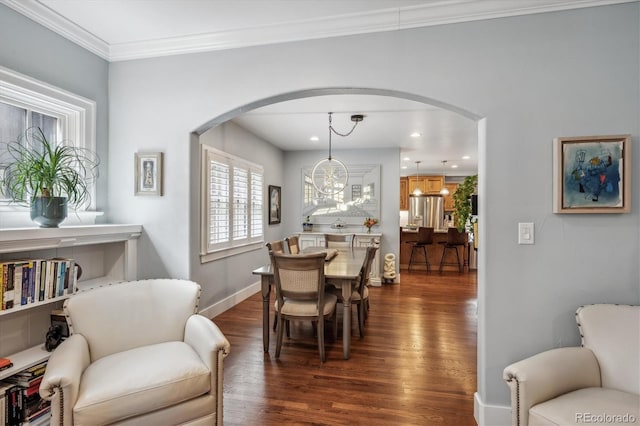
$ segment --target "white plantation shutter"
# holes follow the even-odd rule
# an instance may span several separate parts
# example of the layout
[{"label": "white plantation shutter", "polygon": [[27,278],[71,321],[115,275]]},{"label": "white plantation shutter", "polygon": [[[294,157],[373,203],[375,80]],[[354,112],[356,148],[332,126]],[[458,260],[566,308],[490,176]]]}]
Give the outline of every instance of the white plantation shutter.
[{"label": "white plantation shutter", "polygon": [[248,210],[249,200],[249,187],[248,170],[237,167],[234,167],[233,172],[233,240],[246,239],[248,235],[248,220],[249,214]]},{"label": "white plantation shutter", "polygon": [[229,221],[230,212],[229,197],[230,191],[229,166],[218,161],[210,161],[209,168],[210,179],[209,200],[209,244],[211,245],[225,242],[229,240]]},{"label": "white plantation shutter", "polygon": [[[203,243],[201,253],[205,262],[226,256],[225,251],[229,251],[229,255],[239,252],[238,248],[255,245],[261,246],[263,234],[263,171],[262,167],[202,144],[203,207],[202,236]],[[213,258],[206,256],[214,252]]]},{"label": "white plantation shutter", "polygon": [[252,172],[251,175],[251,200],[250,223],[250,232],[253,237],[262,237],[263,233],[263,179],[262,173]]}]

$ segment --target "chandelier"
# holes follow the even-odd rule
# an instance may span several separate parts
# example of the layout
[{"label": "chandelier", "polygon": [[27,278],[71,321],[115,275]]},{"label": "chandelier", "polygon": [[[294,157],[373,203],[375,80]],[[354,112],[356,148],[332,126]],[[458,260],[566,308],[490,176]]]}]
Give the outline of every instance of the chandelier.
[{"label": "chandelier", "polygon": [[345,133],[341,133],[335,130],[332,125],[332,112],[328,112],[329,130],[329,149],[328,158],[318,161],[313,168],[311,177],[313,185],[320,194],[332,196],[345,190],[347,185],[349,175],[346,167],[343,162],[332,157],[331,151],[332,133],[342,137],[347,137],[352,133],[359,122],[363,121],[364,116],[359,114],[352,115],[350,120],[355,123],[349,132]]}]

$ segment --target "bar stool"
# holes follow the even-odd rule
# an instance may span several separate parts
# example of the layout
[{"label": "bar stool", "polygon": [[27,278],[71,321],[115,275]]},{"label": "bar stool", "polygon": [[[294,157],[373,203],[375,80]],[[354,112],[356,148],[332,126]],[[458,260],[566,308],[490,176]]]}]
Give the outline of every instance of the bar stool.
[{"label": "bar stool", "polygon": [[411,271],[411,268],[414,262],[414,255],[422,249],[423,254],[427,272],[431,271],[431,266],[429,261],[428,254],[426,246],[433,243],[434,228],[430,227],[419,227],[418,232],[417,240],[412,242],[407,242],[413,244],[411,252],[408,270]]},{"label": "bar stool", "polygon": [[[454,266],[452,265],[458,266],[460,272],[464,272],[464,266],[467,261],[463,252],[463,261],[461,264],[458,250],[458,246],[467,247],[468,243],[468,236],[466,232],[460,232],[454,227],[449,227],[447,233],[447,240],[439,243],[444,245],[441,259],[439,267],[439,272],[442,272],[444,266],[449,265]],[[449,250],[454,250],[457,261],[455,262],[445,262],[446,255]]]}]

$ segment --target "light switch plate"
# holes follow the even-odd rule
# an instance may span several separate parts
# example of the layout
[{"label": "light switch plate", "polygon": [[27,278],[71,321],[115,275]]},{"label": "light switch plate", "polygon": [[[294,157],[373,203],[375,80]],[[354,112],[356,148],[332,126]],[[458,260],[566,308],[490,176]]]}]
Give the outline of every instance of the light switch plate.
[{"label": "light switch plate", "polygon": [[518,223],[518,244],[534,244],[534,223]]}]

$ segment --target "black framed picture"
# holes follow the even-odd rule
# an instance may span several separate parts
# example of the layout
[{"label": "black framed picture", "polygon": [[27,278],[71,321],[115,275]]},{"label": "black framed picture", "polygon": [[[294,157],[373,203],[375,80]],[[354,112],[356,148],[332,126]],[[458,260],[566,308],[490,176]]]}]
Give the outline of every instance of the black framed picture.
[{"label": "black framed picture", "polygon": [[268,185],[269,200],[268,207],[269,224],[279,224],[281,221],[281,186]]}]

